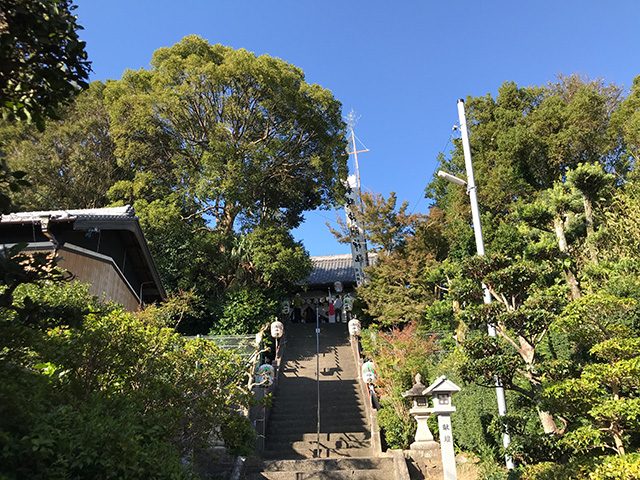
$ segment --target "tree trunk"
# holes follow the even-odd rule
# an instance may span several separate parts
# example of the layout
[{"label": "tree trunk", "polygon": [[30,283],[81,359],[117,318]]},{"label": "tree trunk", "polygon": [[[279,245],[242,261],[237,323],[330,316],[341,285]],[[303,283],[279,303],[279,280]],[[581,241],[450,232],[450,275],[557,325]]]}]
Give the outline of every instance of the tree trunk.
[{"label": "tree trunk", "polygon": [[[564,230],[564,222],[561,216],[557,215],[553,219],[555,233],[560,251],[568,255],[568,246]],[[571,290],[571,298],[575,300],[581,297],[581,290],[577,279],[574,273],[570,267],[564,266],[565,278]]]},{"label": "tree trunk", "polygon": [[[532,388],[533,398],[536,399],[540,397],[541,389],[540,381],[536,378],[533,366],[535,359],[535,347],[525,340],[523,337],[519,336],[518,338],[520,346],[518,352],[526,365],[526,375]],[[552,415],[548,412],[537,408],[538,415],[545,434],[556,434],[560,433]]]},{"label": "tree trunk", "polygon": [[[625,454],[625,450],[622,437],[623,435],[623,431],[617,423],[612,422],[611,427],[611,432],[617,452],[620,456]],[[612,396],[615,401],[619,401],[620,397],[620,386],[618,382],[613,382],[612,386]]]},{"label": "tree trunk", "polygon": [[618,429],[615,427],[610,431],[612,431],[612,435],[617,453],[620,455],[625,455],[625,450],[622,438],[622,432]]},{"label": "tree trunk", "polygon": [[586,239],[587,243],[587,247],[589,254],[590,258],[594,263],[598,263],[597,251],[593,243],[593,234],[595,233],[593,213],[593,206],[591,200],[585,196],[583,196],[584,209],[587,235]]},{"label": "tree trunk", "polygon": [[553,220],[554,230],[555,234],[557,238],[558,244],[560,251],[564,253],[568,253],[568,245],[565,234],[564,227],[564,221],[560,215],[556,215]]},{"label": "tree trunk", "polygon": [[571,299],[574,300],[581,298],[581,292],[579,284],[577,279],[571,268],[567,267],[564,267],[565,275],[566,280],[570,287],[571,291]]},{"label": "tree trunk", "polygon": [[560,433],[553,417],[549,412],[542,410],[538,408],[537,411],[540,420],[545,434],[555,434]]},{"label": "tree trunk", "polygon": [[[238,207],[234,205],[225,205],[222,214],[218,220],[216,227],[217,230],[224,233],[225,238],[231,236],[233,233],[233,229],[236,218],[238,214]],[[224,242],[221,242],[220,247],[221,253],[225,253],[226,249]]]}]

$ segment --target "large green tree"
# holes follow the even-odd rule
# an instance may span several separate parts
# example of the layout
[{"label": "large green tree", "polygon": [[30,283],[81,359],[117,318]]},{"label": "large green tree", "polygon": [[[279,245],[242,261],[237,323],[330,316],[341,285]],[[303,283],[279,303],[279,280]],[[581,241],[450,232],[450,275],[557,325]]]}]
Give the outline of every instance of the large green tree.
[{"label": "large green tree", "polygon": [[159,49],[153,57],[151,70],[127,71],[120,80],[94,84],[63,112],[61,121],[49,121],[44,132],[8,125],[0,131],[0,146],[9,166],[28,171],[32,187],[11,196],[24,209],[81,208],[132,203],[169,291],[189,291],[196,304],[181,326],[185,331],[206,333],[217,323],[230,324],[237,333],[255,327],[254,314],[244,325],[238,312],[250,312],[250,302],[239,306],[238,299],[249,299],[245,293],[257,288],[269,307],[264,315],[275,313],[273,299],[306,275],[311,265],[306,250],[291,237],[289,230],[300,223],[304,210],[331,205],[341,197],[346,169],[345,139],[340,104],[329,91],[306,82],[301,70],[281,60],[210,43],[191,35],[172,47]]},{"label": "large green tree", "polygon": [[198,215],[206,215],[218,230],[229,233],[239,226],[278,224],[294,228],[301,222],[303,211],[332,204],[343,188],[339,179],[346,177],[346,159],[344,133],[340,104],[327,89],[307,83],[301,70],[279,59],[209,43],[198,36],[188,36],[175,45],[155,52],[150,70],[127,71],[121,80],[107,85],[107,96],[111,102],[112,131],[117,147],[117,155],[136,171],[158,171],[162,178],[194,202]]}]

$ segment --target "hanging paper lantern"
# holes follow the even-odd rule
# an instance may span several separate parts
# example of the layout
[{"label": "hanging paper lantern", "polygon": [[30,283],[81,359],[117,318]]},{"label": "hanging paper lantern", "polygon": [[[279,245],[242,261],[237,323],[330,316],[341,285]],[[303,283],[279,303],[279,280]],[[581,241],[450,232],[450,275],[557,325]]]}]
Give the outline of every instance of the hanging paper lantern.
[{"label": "hanging paper lantern", "polygon": [[334,288],[337,293],[341,293],[343,290],[343,284],[339,281],[335,281],[334,284]]},{"label": "hanging paper lantern", "polygon": [[361,332],[361,322],[355,318],[348,322],[348,329],[351,336],[356,336],[356,337],[360,336]]},{"label": "hanging paper lantern", "polygon": [[270,330],[271,334],[272,337],[278,339],[282,337],[284,332],[284,327],[283,323],[277,320],[273,322],[272,322],[270,326]]},{"label": "hanging paper lantern", "polygon": [[352,295],[348,294],[344,297],[343,302],[343,307],[346,312],[350,312],[352,310],[354,301]]},{"label": "hanging paper lantern", "polygon": [[376,379],[375,371],[373,362],[369,361],[363,363],[361,369],[362,379],[365,383],[370,384],[375,383]]},{"label": "hanging paper lantern", "polygon": [[272,385],[275,377],[275,371],[273,366],[269,364],[263,364],[258,367],[257,371],[256,382],[261,386],[267,387]]}]

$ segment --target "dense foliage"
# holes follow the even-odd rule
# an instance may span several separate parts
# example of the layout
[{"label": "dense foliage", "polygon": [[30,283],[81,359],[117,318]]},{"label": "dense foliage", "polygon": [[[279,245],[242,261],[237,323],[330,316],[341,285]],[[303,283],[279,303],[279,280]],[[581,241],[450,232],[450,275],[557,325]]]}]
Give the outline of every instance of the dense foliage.
[{"label": "dense foliage", "polygon": [[58,108],[72,99],[87,83],[90,67],[85,48],[85,43],[79,39],[77,33],[82,27],[77,24],[73,11],[76,7],[71,0],[1,0],[0,5],[0,112],[3,119],[20,120],[35,124],[42,128],[45,119],[55,115]]},{"label": "dense foliage", "polygon": [[252,431],[242,413],[249,403],[245,360],[204,340],[187,340],[167,325],[167,318],[176,318],[166,307],[157,307],[137,315],[122,311],[120,307],[101,304],[87,293],[87,286],[66,282],[47,258],[21,256],[15,249],[2,258],[3,287],[0,309],[0,475],[4,478],[168,478],[188,478],[198,453],[209,445],[212,433],[219,431],[233,451],[246,452],[252,445]]},{"label": "dense foliage", "polygon": [[281,60],[206,42],[197,36],[188,36],[172,47],[159,49],[153,56],[150,70],[126,71],[121,80],[93,84],[62,112],[60,120],[47,122],[44,132],[11,124],[0,125],[0,149],[11,171],[25,171],[31,187],[9,195],[18,210],[37,210],[133,204],[167,289],[172,292],[189,292],[193,306],[178,328],[190,333],[224,332],[248,333],[255,329],[258,312],[252,310],[258,300],[245,295],[250,290],[262,299],[259,314],[264,319],[277,313],[275,300],[307,275],[312,264],[301,243],[295,241],[289,231],[300,224],[304,210],[333,205],[341,198],[346,168],[344,130],[340,105],[326,89],[307,83],[301,70]]},{"label": "dense foliage", "polygon": [[[502,454],[501,433],[507,427],[512,439],[509,453],[516,461],[521,478],[635,478],[639,452],[640,304],[637,215],[639,210],[638,141],[637,129],[639,76],[625,99],[618,87],[570,76],[544,87],[522,87],[506,82],[495,97],[468,98],[466,105],[487,256],[476,257],[468,201],[463,188],[435,177],[426,190],[434,202],[430,212],[368,273],[372,281],[358,291],[373,324],[399,327],[413,319],[419,331],[438,333],[435,349],[444,353],[431,357],[431,377],[444,373],[464,386],[455,398],[461,410],[453,417],[458,447],[498,463]],[[462,144],[456,140],[453,150],[440,156],[441,168],[464,178]],[[407,447],[397,436],[405,427],[407,419],[381,412],[389,443]],[[497,416],[493,386],[497,375],[507,391],[509,412],[504,424]],[[364,343],[381,367],[396,357]],[[394,376],[409,377],[419,369],[410,363],[398,362]],[[489,289],[493,303],[483,303],[481,283]],[[495,326],[497,338],[487,336],[487,324]],[[392,404],[394,396],[386,391],[381,403]],[[396,388],[407,388],[407,381],[392,380]],[[408,347],[407,356],[419,350]]]}]

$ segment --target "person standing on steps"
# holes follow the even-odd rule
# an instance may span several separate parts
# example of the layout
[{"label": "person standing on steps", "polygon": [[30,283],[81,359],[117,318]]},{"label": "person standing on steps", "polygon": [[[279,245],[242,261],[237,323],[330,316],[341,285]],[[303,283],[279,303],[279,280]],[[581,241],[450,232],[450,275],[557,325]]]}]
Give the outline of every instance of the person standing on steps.
[{"label": "person standing on steps", "polygon": [[315,322],[315,318],[316,318],[315,314],[315,310],[313,308],[311,304],[308,304],[305,309],[304,311],[303,320],[304,323],[311,323]]},{"label": "person standing on steps", "polygon": [[303,303],[303,300],[300,294],[301,293],[296,293],[293,300],[293,323],[297,323],[301,322],[301,315]]},{"label": "person standing on steps", "polygon": [[339,322],[343,322],[342,307],[343,305],[342,300],[340,296],[337,296],[335,300],[333,305],[335,310],[335,319],[337,323]]},{"label": "person standing on steps", "polygon": [[336,323],[336,318],[334,302],[332,299],[329,299],[328,308],[328,313],[329,323]]}]

